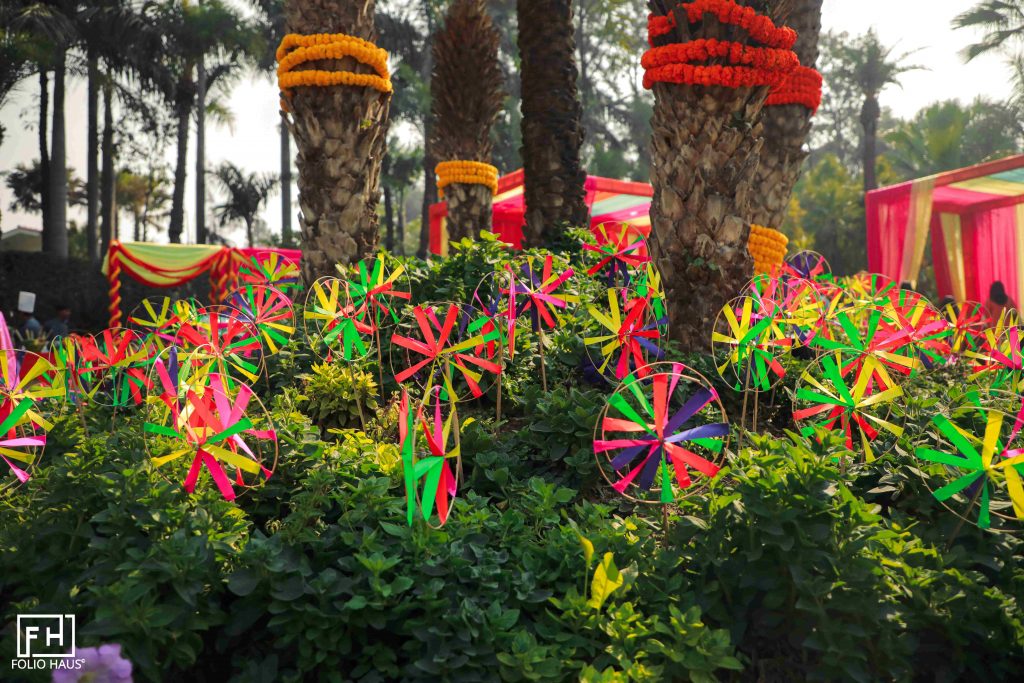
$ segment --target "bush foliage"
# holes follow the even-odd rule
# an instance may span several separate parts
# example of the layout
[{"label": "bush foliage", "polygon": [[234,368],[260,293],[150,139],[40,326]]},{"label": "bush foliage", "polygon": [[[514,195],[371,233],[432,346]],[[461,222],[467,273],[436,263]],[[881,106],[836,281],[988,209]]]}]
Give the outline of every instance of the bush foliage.
[{"label": "bush foliage", "polygon": [[[954,532],[958,519],[933,500],[911,445],[933,413],[947,411],[943,373],[919,376],[908,387],[905,436],[868,466],[839,468],[845,445],[830,436],[812,445],[794,433],[782,408],[785,387],[764,415],[763,433],[750,438],[707,492],[670,509],[666,527],[659,508],[633,505],[612,495],[597,469],[591,447],[595,421],[611,388],[587,380],[578,335],[550,335],[549,392],[542,392],[527,349],[506,383],[506,417],[497,425],[489,402],[466,408],[476,418],[461,434],[466,477],[447,527],[407,526],[396,429],[395,385],[386,376],[379,406],[373,389],[378,372],[372,358],[356,367],[317,366],[300,344],[276,357],[260,389],[275,420],[281,451],[275,476],[231,505],[208,486],[189,496],[154,472],[146,460],[138,418],[95,406],[57,420],[45,458],[29,485],[7,496],[0,512],[0,594],[3,652],[14,652],[14,616],[19,613],[75,612],[80,646],[117,641],[136,666],[137,680],[239,681],[565,681],[1010,680],[1024,663],[1024,629],[1017,600],[1024,589],[1024,545],[1011,535],[984,533],[969,525]],[[483,242],[437,264],[410,263],[417,300],[459,300],[506,255],[495,243]],[[708,358],[688,359],[709,378]]]}]

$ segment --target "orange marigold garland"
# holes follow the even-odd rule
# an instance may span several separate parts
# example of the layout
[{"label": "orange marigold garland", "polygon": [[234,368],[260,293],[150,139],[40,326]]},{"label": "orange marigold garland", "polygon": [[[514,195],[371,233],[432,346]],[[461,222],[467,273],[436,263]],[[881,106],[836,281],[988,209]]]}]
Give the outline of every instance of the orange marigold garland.
[{"label": "orange marigold garland", "polygon": [[[287,35],[282,40],[276,52],[278,64],[277,72],[279,87],[284,97],[282,104],[290,97],[292,88],[304,86],[323,87],[342,85],[373,88],[383,93],[391,93],[393,89],[387,64],[388,52],[370,42],[353,36],[340,34]],[[376,74],[363,74],[350,71],[331,71],[315,69],[293,70],[305,62],[328,60],[337,60],[349,57],[372,68]]]},{"label": "orange marigold garland", "polygon": [[445,187],[453,183],[485,185],[491,189],[492,194],[497,194],[498,180],[498,170],[495,166],[483,162],[460,160],[440,162],[435,169],[438,180],[437,185],[441,197]]},{"label": "orange marigold garland", "polygon": [[800,105],[815,113],[820,105],[822,97],[822,90],[823,80],[821,74],[813,68],[802,66],[798,66],[793,72],[789,73],[779,85],[771,89],[765,103],[768,106],[793,105]]},{"label": "orange marigold garland", "polygon": [[772,271],[773,267],[781,266],[786,256],[788,245],[788,239],[782,232],[763,226],[752,224],[748,241],[748,250],[754,260],[754,269],[756,273],[767,273]]},{"label": "orange marigold garland", "polygon": [[[778,27],[767,17],[758,14],[753,8],[741,6],[732,0],[696,0],[688,3],[681,3],[680,8],[686,11],[689,24],[700,22],[706,13],[715,15],[721,23],[734,25],[745,30],[753,40],[769,47],[787,50],[792,48],[796,40],[796,32],[788,27]],[[649,15],[648,24],[649,40],[668,34],[677,27],[674,14],[663,16]]]}]

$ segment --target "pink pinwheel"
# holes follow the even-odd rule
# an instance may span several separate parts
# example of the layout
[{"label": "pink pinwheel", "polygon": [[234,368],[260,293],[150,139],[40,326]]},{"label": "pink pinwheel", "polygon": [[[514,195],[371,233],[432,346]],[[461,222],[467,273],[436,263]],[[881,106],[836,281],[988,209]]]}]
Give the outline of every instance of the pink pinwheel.
[{"label": "pink pinwheel", "polygon": [[258,380],[263,368],[263,352],[259,330],[255,323],[241,311],[231,306],[215,305],[200,309],[195,320],[183,323],[178,330],[179,344],[183,350],[190,352],[201,350],[211,371],[228,372],[234,377],[239,376],[250,382]]},{"label": "pink pinwheel", "polygon": [[485,347],[501,333],[492,323],[489,333],[484,331],[491,318],[455,304],[428,305],[416,305],[412,311],[416,326],[408,330],[408,335],[393,333],[392,344],[406,350],[412,358],[407,360],[405,369],[395,373],[396,382],[401,383],[415,377],[426,378],[427,387],[437,383],[442,385],[448,397],[458,400],[464,395],[455,389],[455,381],[461,378],[474,398],[482,396],[484,391],[479,384],[484,372],[500,376],[501,366],[485,357]]},{"label": "pink pinwheel", "polygon": [[226,377],[218,373],[210,373],[204,382],[168,390],[173,381],[169,375],[161,373],[162,405],[158,410],[164,418],[144,423],[147,448],[157,470],[190,457],[190,462],[182,487],[189,493],[194,492],[201,472],[205,467],[222,496],[228,501],[236,499],[235,486],[251,486],[245,480],[246,474],[266,481],[274,471],[263,464],[261,443],[273,442],[276,462],[276,435],[263,411],[267,428],[259,429],[246,412],[255,395],[247,385],[229,382]]},{"label": "pink pinwheel", "polygon": [[643,234],[633,225],[615,222],[601,224],[590,229],[596,244],[583,243],[582,249],[597,254],[599,260],[587,270],[587,275],[595,275],[603,270],[607,271],[608,285],[614,284],[618,276],[622,276],[623,284],[629,285],[632,271],[638,271],[651,260],[648,248]]},{"label": "pink pinwheel", "polygon": [[31,352],[0,349],[0,458],[20,485],[30,478],[28,470],[39,460],[46,445],[46,432],[53,426],[43,415],[45,403],[61,400],[65,394],[64,382],[61,372],[45,359]]},{"label": "pink pinwheel", "polygon": [[[559,294],[558,290],[575,273],[570,267],[560,273],[554,273],[553,256],[549,254],[544,258],[543,266],[538,270],[533,256],[527,256],[517,275],[510,265],[506,267],[515,274],[511,281],[509,291],[503,293],[508,295],[509,301],[508,315],[511,322],[522,316],[530,315],[531,329],[535,332],[541,332],[545,326],[552,330],[556,325],[559,310],[565,310],[569,302],[578,302],[578,297],[568,294]],[[510,355],[515,351],[514,327],[510,327],[509,341]]]},{"label": "pink pinwheel", "polygon": [[597,366],[602,376],[612,370],[616,379],[621,380],[634,370],[641,377],[646,376],[646,367],[652,359],[661,359],[664,354],[657,344],[663,337],[649,301],[646,297],[634,296],[623,289],[625,299],[620,308],[619,300],[620,290],[608,289],[607,294],[607,310],[590,304],[587,308],[589,314],[602,327],[596,335],[583,337],[588,350],[595,346],[601,361]]},{"label": "pink pinwheel", "polygon": [[94,403],[119,407],[128,406],[130,402],[137,406],[142,404],[145,391],[149,388],[148,367],[151,361],[150,352],[154,347],[143,343],[142,339],[135,331],[119,328],[109,328],[93,337],[77,337],[77,360],[75,371],[78,385],[88,399]]},{"label": "pink pinwheel", "polygon": [[661,363],[651,366],[652,373],[644,380],[634,374],[627,377],[610,398],[600,421],[601,437],[594,440],[594,450],[603,474],[618,492],[645,502],[671,503],[675,500],[674,487],[689,492],[694,489],[691,469],[711,479],[718,474],[729,427],[716,393],[707,385],[705,380],[678,363]]}]

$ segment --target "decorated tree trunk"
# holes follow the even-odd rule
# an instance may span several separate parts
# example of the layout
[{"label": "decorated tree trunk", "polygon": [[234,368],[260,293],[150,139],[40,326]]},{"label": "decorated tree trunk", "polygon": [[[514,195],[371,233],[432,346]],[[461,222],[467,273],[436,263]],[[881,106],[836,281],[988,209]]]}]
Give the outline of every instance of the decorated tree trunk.
[{"label": "decorated tree trunk", "polygon": [[[760,190],[752,195],[751,223],[779,229],[787,217],[791,194],[801,172],[803,162],[807,155],[804,144],[810,132],[813,109],[802,103],[772,105],[770,97],[762,115],[764,139],[755,185]],[[787,24],[798,33],[794,49],[802,66],[813,68],[817,59],[821,22],[822,0],[798,0]]]},{"label": "decorated tree trunk", "polygon": [[576,86],[577,73],[571,0],[517,0],[519,34],[518,45],[521,58],[522,93],[522,154],[525,172],[526,224],[523,235],[530,246],[541,246],[544,242],[545,234],[562,224],[585,226],[588,220],[584,186],[586,177],[580,161],[580,148],[583,141],[582,110]]},{"label": "decorated tree trunk", "polygon": [[[378,237],[377,204],[380,196],[379,183],[382,159],[385,151],[390,92],[363,85],[337,84],[324,87],[298,86],[282,98],[290,114],[288,124],[296,142],[303,274],[307,281],[335,272],[335,263],[347,264],[356,262],[374,251]],[[288,0],[285,4],[286,27],[289,34],[345,34],[371,42],[375,40],[374,0]],[[373,68],[351,57],[305,62],[301,69],[373,75]]]},{"label": "decorated tree trunk", "polygon": [[[487,13],[484,0],[454,0],[448,10],[444,25],[433,38],[433,70],[431,88],[433,125],[431,131],[434,149],[444,169],[444,162],[472,161],[489,165],[492,151],[491,129],[503,105],[503,76],[499,61],[500,36]],[[445,183],[446,178],[440,178],[448,208],[447,226],[450,239],[476,237],[481,230],[490,230],[492,214],[492,186],[467,182]],[[496,168],[489,176],[498,177]]]},{"label": "decorated tree trunk", "polygon": [[[737,87],[653,82],[654,105],[651,178],[654,190],[651,213],[653,231],[652,248],[656,264],[661,271],[669,305],[672,337],[687,351],[707,349],[716,314],[725,302],[738,295],[754,269],[746,248],[753,193],[764,191],[754,183],[762,144],[761,112],[769,89],[765,86]],[[715,16],[705,13],[700,21],[689,25],[685,11],[672,9],[675,4],[662,0],[650,0],[653,15],[672,19],[673,28],[653,41],[655,45],[681,44],[701,38],[733,41],[746,45],[757,45],[742,28],[720,22]],[[784,11],[786,3],[761,1],[741,2],[763,14],[768,6]]]}]

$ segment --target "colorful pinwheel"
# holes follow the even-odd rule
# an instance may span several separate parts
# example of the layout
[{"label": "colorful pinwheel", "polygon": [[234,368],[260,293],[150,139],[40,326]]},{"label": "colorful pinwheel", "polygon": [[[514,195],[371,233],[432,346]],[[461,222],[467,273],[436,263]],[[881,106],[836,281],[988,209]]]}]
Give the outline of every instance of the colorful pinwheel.
[{"label": "colorful pinwheel", "polygon": [[787,337],[775,319],[778,304],[763,299],[759,302],[752,297],[743,296],[729,302],[720,310],[712,335],[712,350],[719,375],[728,382],[726,371],[731,368],[734,375],[731,383],[736,391],[744,391],[751,388],[757,391],[767,390],[785,375],[785,370],[775,357],[777,351],[792,347],[792,340]]},{"label": "colorful pinwheel", "polygon": [[951,352],[950,340],[953,334],[953,329],[946,318],[930,304],[926,298],[912,290],[891,290],[888,303],[883,304],[883,308],[892,314],[882,319],[880,333],[884,336],[901,336],[912,351],[921,359],[923,367],[928,368],[945,364],[949,359]]},{"label": "colorful pinwheel", "polygon": [[[842,376],[859,375],[869,358],[877,361],[870,364],[866,390],[870,395],[877,388],[884,391],[894,386],[894,379],[909,376],[924,366],[911,343],[911,330],[900,327],[899,323],[891,318],[891,312],[875,307],[868,307],[863,311],[849,308],[841,311],[833,318],[842,334],[818,335],[812,342],[812,346],[828,351],[841,351],[843,360],[841,367]],[[856,322],[852,316],[861,314],[864,318]],[[897,373],[895,378],[889,372]]]},{"label": "colorful pinwheel", "polygon": [[976,302],[965,301],[963,304],[949,303],[942,308],[941,312],[952,328],[951,351],[956,357],[970,351],[978,351],[984,342],[984,333],[987,326],[987,317],[983,304]]},{"label": "colorful pinwheel", "polygon": [[182,323],[178,332],[179,346],[187,353],[194,354],[195,359],[202,359],[209,372],[216,372],[251,382],[258,381],[264,366],[264,357],[258,328],[243,312],[231,306],[213,305],[198,310],[196,321]]},{"label": "colorful pinwheel", "polygon": [[258,329],[268,355],[273,355],[289,344],[295,332],[294,314],[291,300],[280,291],[272,287],[260,285],[246,285],[229,295],[228,304],[240,311]]},{"label": "colorful pinwheel", "polygon": [[394,270],[389,271],[385,262],[387,257],[382,253],[371,260],[363,259],[354,268],[354,277],[347,280],[347,291],[355,310],[367,310],[370,314],[369,322],[375,329],[389,319],[397,323],[399,319],[394,300],[410,301],[411,293],[405,280],[405,266],[399,263]]},{"label": "colorful pinwheel", "polygon": [[872,304],[887,298],[892,291],[899,289],[898,284],[886,276],[876,273],[862,273],[849,279],[847,289],[852,300],[866,304]]},{"label": "colorful pinwheel", "polygon": [[[199,382],[182,385],[180,377],[174,378],[161,372],[157,400],[152,402],[150,418],[144,425],[146,447],[154,467],[173,481],[183,472],[183,488],[189,493],[194,492],[203,468],[208,472],[222,496],[229,501],[236,499],[235,487],[252,487],[270,478],[276,465],[277,453],[277,438],[265,409],[247,385],[235,382],[220,373],[210,373]],[[261,414],[254,419],[246,414],[253,401]],[[266,457],[269,449],[273,449],[273,457]]]},{"label": "colorful pinwheel", "polygon": [[[31,352],[0,349],[0,433],[0,458],[6,466],[1,480],[0,489],[25,483],[30,477],[29,471],[41,457],[46,444],[46,434],[52,427],[51,422],[44,416],[48,409],[59,404],[65,394],[63,374],[49,362],[40,356]],[[8,479],[8,473],[13,476],[14,480]]]},{"label": "colorful pinwheel", "polygon": [[305,332],[310,347],[320,358],[330,360],[336,353],[347,361],[357,360],[366,356],[370,349],[369,338],[375,333],[371,318],[365,306],[357,307],[350,294],[348,284],[336,278],[324,277],[315,282],[308,293],[303,313]]},{"label": "colorful pinwheel", "polygon": [[989,390],[1002,390],[1019,394],[1024,391],[1024,352],[1021,345],[1021,329],[1010,326],[1000,338],[996,338],[994,328],[989,328],[983,333],[984,344],[976,351],[967,351],[964,356],[972,361],[970,380],[985,379]]},{"label": "colorful pinwheel", "polygon": [[173,300],[168,297],[154,297],[142,300],[129,317],[129,323],[133,329],[148,336],[148,341],[156,353],[170,345],[178,343],[177,331],[184,322],[195,323],[198,306],[192,300]]},{"label": "colorful pinwheel", "polygon": [[[553,256],[549,254],[544,259],[542,264],[538,264],[536,256],[528,255],[517,269],[507,266],[515,273],[509,292],[502,292],[508,296],[509,304],[508,312],[510,319],[514,320],[529,315],[532,332],[541,333],[545,327],[553,330],[560,317],[560,311],[564,311],[569,303],[579,302],[578,296],[566,293],[559,293],[559,289],[570,279],[575,272],[570,268],[555,273]],[[514,348],[515,344],[514,326],[509,337],[510,354]]]},{"label": "colorful pinwheel", "polygon": [[725,414],[717,395],[704,378],[679,363],[655,363],[645,379],[631,373],[611,395],[599,421],[600,437],[595,435],[594,450],[601,472],[616,491],[640,502],[672,503],[677,497],[677,491],[686,496],[701,487],[694,486],[691,470],[711,479],[717,476],[723,460],[729,428]]},{"label": "colorful pinwheel", "polygon": [[664,288],[663,288],[661,275],[654,263],[652,261],[645,264],[644,269],[635,281],[635,292],[648,300],[656,320],[662,321],[664,337],[666,341],[669,328],[669,319]]},{"label": "colorful pinwheel", "polygon": [[417,305],[412,310],[413,324],[407,324],[392,336],[392,345],[405,350],[404,358],[399,360],[392,356],[392,366],[399,365],[404,368],[394,374],[397,384],[418,379],[418,385],[429,387],[441,385],[445,400],[459,401],[470,395],[476,399],[485,393],[480,384],[485,372],[499,377],[502,366],[488,358],[487,346],[499,338],[500,332],[492,318],[471,307],[448,303]]},{"label": "colorful pinwheel", "polygon": [[831,268],[826,259],[819,253],[808,250],[803,250],[787,258],[783,264],[781,271],[783,277],[794,277],[817,282],[828,281],[832,279]]},{"label": "colorful pinwheel", "polygon": [[120,408],[133,404],[137,406],[144,402],[145,393],[149,387],[148,371],[151,360],[150,351],[153,347],[144,343],[136,331],[120,328],[107,328],[93,337],[77,336],[77,362],[74,368],[78,384],[85,398],[92,403]]},{"label": "colorful pinwheel", "polygon": [[[619,381],[634,371],[640,377],[646,376],[646,366],[656,359],[660,360],[664,354],[659,346],[662,336],[658,321],[655,317],[649,301],[644,297],[635,295],[627,290],[609,289],[607,293],[607,307],[588,305],[587,310],[600,328],[598,334],[583,337],[589,354],[592,348],[596,353],[595,365],[602,375],[611,374]],[[620,295],[623,299],[620,306]]]},{"label": "colorful pinwheel", "polygon": [[[1012,520],[1024,521],[1024,444],[1020,439],[1024,418],[1024,410],[1015,419],[991,408],[970,408],[955,413],[951,419],[939,414],[931,419],[941,436],[940,450],[927,447],[916,448],[915,455],[921,460],[944,467],[928,467],[932,474],[953,477],[952,481],[934,490],[934,497],[968,522],[975,504],[979,505],[976,522],[980,528],[991,529],[994,517],[1003,528]],[[1008,507],[1012,508],[1013,516],[1001,512]]]},{"label": "colorful pinwheel", "polygon": [[253,255],[239,266],[237,279],[239,287],[247,285],[259,285],[270,286],[285,293],[301,291],[302,287],[300,270],[296,264],[286,257],[276,252]]},{"label": "colorful pinwheel", "polygon": [[878,376],[886,377],[883,361],[869,354],[862,357],[855,372],[844,374],[841,367],[854,367],[845,359],[842,351],[833,351],[808,367],[800,377],[795,395],[793,418],[801,428],[801,435],[812,437],[816,428],[842,432],[848,449],[853,449],[855,440],[860,442],[867,462],[876,459],[870,445],[885,431],[897,437],[902,436],[903,428],[888,419],[892,403],[903,396],[903,390],[890,381],[883,384],[884,389],[870,392],[869,387]]},{"label": "colorful pinwheel", "polygon": [[585,252],[590,252],[596,255],[597,261],[587,271],[588,276],[604,272],[608,286],[614,286],[621,280],[622,285],[627,286],[631,284],[634,276],[640,272],[645,265],[651,261],[649,251],[643,234],[635,226],[626,223],[610,222],[590,227],[594,243],[585,243],[581,246]]},{"label": "colorful pinwheel", "polygon": [[[423,519],[429,523],[436,508],[439,525],[444,525],[448,519],[453,499],[457,495],[460,451],[458,432],[460,426],[455,411],[447,408],[441,387],[435,386],[428,389],[426,401],[411,412],[408,390],[403,389],[399,407],[399,435],[407,502],[407,523],[412,526],[415,517],[416,507],[420,508]],[[420,437],[426,448],[427,455],[421,455]],[[422,491],[418,484],[422,480]]]}]

